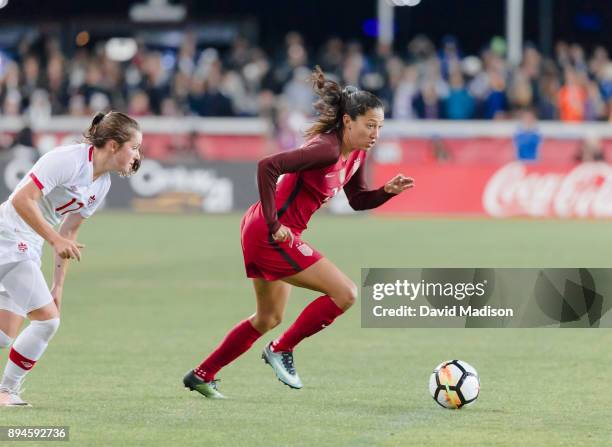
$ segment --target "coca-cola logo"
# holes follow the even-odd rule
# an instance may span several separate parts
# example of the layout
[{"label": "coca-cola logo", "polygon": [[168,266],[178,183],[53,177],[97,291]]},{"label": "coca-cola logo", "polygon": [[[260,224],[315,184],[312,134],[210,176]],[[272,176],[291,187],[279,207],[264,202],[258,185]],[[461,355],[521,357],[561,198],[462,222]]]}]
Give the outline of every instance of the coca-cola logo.
[{"label": "coca-cola logo", "polygon": [[531,216],[570,217],[612,217],[612,167],[605,163],[586,163],[579,165],[568,172],[538,172],[536,167],[529,167],[522,163],[516,162],[505,165],[493,175],[486,185],[483,194],[483,207],[488,214],[497,217],[503,217],[523,215]]}]

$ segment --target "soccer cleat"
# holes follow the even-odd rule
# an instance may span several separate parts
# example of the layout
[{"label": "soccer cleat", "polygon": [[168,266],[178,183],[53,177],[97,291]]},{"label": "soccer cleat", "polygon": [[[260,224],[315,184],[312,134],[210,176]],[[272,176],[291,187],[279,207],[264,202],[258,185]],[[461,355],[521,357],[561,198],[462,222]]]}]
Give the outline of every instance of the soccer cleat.
[{"label": "soccer cleat", "polygon": [[267,364],[271,366],[279,380],[283,383],[294,389],[300,389],[304,386],[295,369],[293,355],[291,351],[274,352],[271,348],[272,343],[270,343],[263,349],[262,358]]},{"label": "soccer cleat", "polygon": [[196,391],[208,398],[213,399],[226,399],[226,397],[218,391],[217,385],[217,381],[213,380],[209,382],[206,382],[196,376],[193,370],[191,370],[183,377],[183,385],[191,391]]},{"label": "soccer cleat", "polygon": [[0,407],[4,406],[7,407],[31,407],[31,405],[25,401],[20,397],[20,391],[11,390],[7,388],[0,388]]}]

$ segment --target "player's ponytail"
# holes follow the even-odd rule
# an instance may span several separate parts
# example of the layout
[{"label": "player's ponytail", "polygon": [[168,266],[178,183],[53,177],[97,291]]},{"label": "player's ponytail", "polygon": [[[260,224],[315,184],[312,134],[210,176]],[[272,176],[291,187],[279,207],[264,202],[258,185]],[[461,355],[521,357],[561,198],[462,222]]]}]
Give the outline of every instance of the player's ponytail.
[{"label": "player's ponytail", "polygon": [[324,74],[320,67],[316,66],[312,74],[311,79],[315,93],[319,98],[313,106],[318,115],[317,120],[305,133],[306,138],[336,130],[341,134],[343,130],[343,115],[348,114],[353,121],[360,115],[365,114],[370,108],[384,108],[382,102],[374,95],[369,92],[360,90],[356,87],[352,86],[347,86],[343,89],[334,81],[325,78]]},{"label": "player's ponytail", "polygon": [[104,118],[105,114],[101,112],[98,112],[94,117],[91,124],[90,128],[90,132],[96,125],[98,125],[100,121]]}]

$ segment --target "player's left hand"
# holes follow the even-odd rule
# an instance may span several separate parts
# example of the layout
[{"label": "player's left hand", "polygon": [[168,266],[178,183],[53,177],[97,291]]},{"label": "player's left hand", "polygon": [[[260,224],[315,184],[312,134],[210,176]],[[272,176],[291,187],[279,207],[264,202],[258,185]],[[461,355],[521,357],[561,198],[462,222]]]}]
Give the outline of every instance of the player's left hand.
[{"label": "player's left hand", "polygon": [[56,286],[54,285],[51,289],[50,293],[55,303],[58,310],[61,308],[61,305],[63,293],[63,287],[61,286]]},{"label": "player's left hand", "polygon": [[384,188],[385,192],[392,194],[399,194],[404,191],[414,186],[414,179],[410,177],[407,177],[402,174],[398,174],[385,184]]}]

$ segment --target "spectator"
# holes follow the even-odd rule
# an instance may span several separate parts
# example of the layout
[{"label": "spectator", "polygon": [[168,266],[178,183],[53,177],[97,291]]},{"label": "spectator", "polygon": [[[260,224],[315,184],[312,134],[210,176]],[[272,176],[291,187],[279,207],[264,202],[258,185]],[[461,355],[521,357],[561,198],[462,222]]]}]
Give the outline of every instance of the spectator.
[{"label": "spectator", "polygon": [[[78,91],[84,96],[86,104],[90,104],[92,97],[96,94],[106,96],[110,104],[110,96],[108,91],[104,88],[102,83],[103,79],[102,71],[98,65],[91,64],[87,67],[86,72],[85,82]],[[98,98],[97,101],[101,101]]]},{"label": "spectator", "polygon": [[493,69],[488,72],[489,84],[489,90],[484,100],[483,109],[485,119],[497,119],[505,117],[506,113],[508,110],[508,103],[506,91],[506,80],[500,72],[494,69]]},{"label": "spectator", "polygon": [[64,114],[67,110],[68,102],[68,83],[64,71],[64,61],[62,56],[58,54],[53,56],[48,62],[46,73],[46,81],[44,84],[44,88],[49,92],[49,100],[51,107],[51,113],[54,115]]},{"label": "spectator", "polygon": [[179,117],[183,115],[182,111],[179,108],[175,99],[171,97],[167,97],[162,100],[161,109],[161,116],[170,117]]},{"label": "spectator", "polygon": [[532,107],[534,103],[534,96],[533,89],[528,77],[526,75],[522,70],[517,70],[512,78],[512,80],[508,90],[508,95],[510,103],[512,109],[519,110]]},{"label": "spectator", "polygon": [[297,67],[293,72],[293,77],[285,86],[283,90],[283,95],[288,107],[293,110],[300,112],[307,116],[312,115],[312,106],[313,100],[312,87],[309,81],[311,71],[306,67]]},{"label": "spectator", "polygon": [[33,55],[27,55],[23,62],[23,81],[20,89],[22,96],[22,109],[29,107],[30,98],[33,93],[42,86],[40,74],[40,67],[38,59]]},{"label": "spectator", "polygon": [[529,162],[537,161],[539,153],[539,149],[542,142],[542,137],[537,127],[537,119],[535,113],[530,109],[525,109],[520,114],[520,119],[519,126],[513,137],[513,141],[516,151],[516,159],[520,161]]},{"label": "spectator", "polygon": [[449,79],[453,71],[455,71],[460,64],[461,57],[459,51],[457,39],[454,36],[448,35],[442,39],[442,48],[439,54],[441,74],[444,79]]},{"label": "spectator", "polygon": [[132,93],[130,98],[128,106],[128,114],[135,117],[146,116],[151,114],[151,110],[150,106],[149,97],[143,90],[139,90]]},{"label": "spectator", "polygon": [[162,55],[158,52],[149,54],[145,58],[145,62],[143,68],[143,75],[142,88],[147,94],[149,99],[150,109],[154,114],[159,114],[161,110],[161,103],[163,99],[169,95],[170,91],[168,81],[168,74],[164,68],[162,62]]},{"label": "spectator", "polygon": [[419,119],[441,119],[444,117],[443,112],[443,103],[437,92],[436,85],[430,81],[426,81],[423,86],[419,94],[415,97],[413,107]]},{"label": "spectator", "polygon": [[188,99],[189,106],[192,112],[200,116],[234,116],[230,99],[220,91],[221,77],[220,69],[217,65],[216,68],[210,70],[208,79],[204,79],[197,77],[192,81],[191,90]]},{"label": "spectator", "polygon": [[605,161],[605,159],[602,142],[598,135],[592,133],[586,136],[581,142],[576,152],[575,159],[578,162],[594,162]]},{"label": "spectator", "polygon": [[323,50],[318,59],[320,65],[324,72],[335,75],[338,78],[341,74],[344,56],[344,45],[341,39],[337,37],[333,37],[325,43]]},{"label": "spectator", "polygon": [[396,119],[413,119],[417,117],[416,113],[413,106],[413,102],[418,92],[418,82],[417,84],[418,73],[416,67],[410,64],[403,69],[402,76],[395,90],[393,101],[392,117]]},{"label": "spectator", "polygon": [[584,111],[584,118],[588,121],[597,121],[606,119],[606,105],[604,101],[598,83],[591,81],[587,81],[586,88],[586,99]]},{"label": "spectator", "polygon": [[569,66],[564,69],[564,75],[565,81],[563,87],[559,90],[558,97],[560,113],[560,119],[563,121],[583,121],[585,116],[585,109],[587,97],[583,81],[575,70]]},{"label": "spectator", "polygon": [[456,69],[450,74],[450,91],[448,96],[445,101],[445,112],[444,116],[449,119],[460,120],[470,119],[473,117],[475,108],[475,102],[465,86],[463,75],[460,70]]}]

